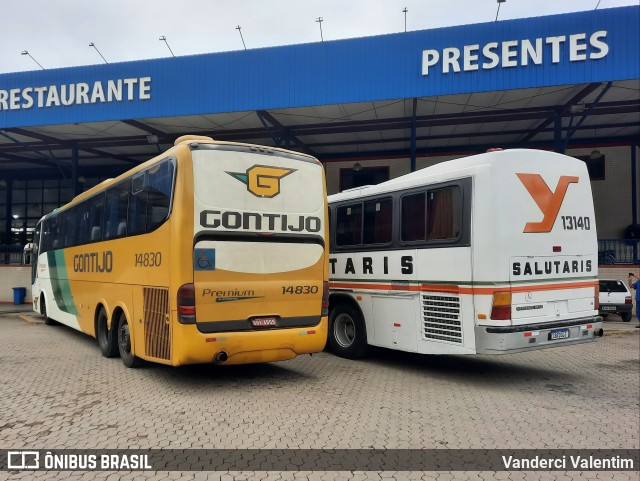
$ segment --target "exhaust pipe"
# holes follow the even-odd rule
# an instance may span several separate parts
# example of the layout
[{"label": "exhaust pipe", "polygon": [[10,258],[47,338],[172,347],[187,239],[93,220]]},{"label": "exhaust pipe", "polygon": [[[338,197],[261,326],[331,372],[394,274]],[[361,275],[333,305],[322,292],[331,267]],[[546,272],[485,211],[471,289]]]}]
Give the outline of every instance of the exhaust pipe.
[{"label": "exhaust pipe", "polygon": [[217,353],[214,358],[214,362],[221,363],[226,362],[228,359],[228,355],[226,352],[222,351],[218,353]]}]

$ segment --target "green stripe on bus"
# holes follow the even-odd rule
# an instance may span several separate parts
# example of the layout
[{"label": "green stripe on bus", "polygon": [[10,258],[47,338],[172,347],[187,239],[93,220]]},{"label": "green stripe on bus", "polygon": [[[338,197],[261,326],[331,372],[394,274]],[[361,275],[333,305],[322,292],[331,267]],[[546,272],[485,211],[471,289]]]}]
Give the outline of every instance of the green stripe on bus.
[{"label": "green stripe on bus", "polygon": [[54,299],[59,309],[63,311],[76,316],[79,314],[72,297],[70,284],[69,282],[65,259],[63,250],[47,251],[47,259],[49,266],[50,277]]}]

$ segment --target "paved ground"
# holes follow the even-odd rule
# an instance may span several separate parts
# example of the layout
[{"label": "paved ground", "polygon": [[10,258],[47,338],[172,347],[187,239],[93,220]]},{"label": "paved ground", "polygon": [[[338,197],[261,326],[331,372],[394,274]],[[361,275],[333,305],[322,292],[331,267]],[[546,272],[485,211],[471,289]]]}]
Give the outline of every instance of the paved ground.
[{"label": "paved ground", "polygon": [[[627,332],[603,337],[601,342],[499,357],[417,356],[380,350],[365,361],[352,362],[325,353],[272,364],[218,368],[204,366],[173,368],[151,365],[135,370],[125,368],[118,359],[103,359],[93,339],[65,327],[26,322],[14,314],[1,314],[0,323],[0,449],[125,448],[376,448],[456,449],[491,448],[640,448],[640,330],[625,325]],[[91,479],[105,477],[112,479],[289,479],[472,479],[637,479],[638,472],[537,472],[371,473],[318,472],[254,473],[100,473],[0,472],[0,476],[18,479]]]}]

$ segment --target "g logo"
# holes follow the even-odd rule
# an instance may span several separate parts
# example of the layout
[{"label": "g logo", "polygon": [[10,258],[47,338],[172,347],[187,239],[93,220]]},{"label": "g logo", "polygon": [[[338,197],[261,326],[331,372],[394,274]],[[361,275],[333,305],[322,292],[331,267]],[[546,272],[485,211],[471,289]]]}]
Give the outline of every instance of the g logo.
[{"label": "g logo", "polygon": [[259,165],[255,165],[247,169],[246,173],[227,172],[228,174],[247,185],[247,190],[257,197],[266,198],[272,198],[276,196],[280,193],[280,179],[295,171],[295,169],[290,169],[266,166]]}]

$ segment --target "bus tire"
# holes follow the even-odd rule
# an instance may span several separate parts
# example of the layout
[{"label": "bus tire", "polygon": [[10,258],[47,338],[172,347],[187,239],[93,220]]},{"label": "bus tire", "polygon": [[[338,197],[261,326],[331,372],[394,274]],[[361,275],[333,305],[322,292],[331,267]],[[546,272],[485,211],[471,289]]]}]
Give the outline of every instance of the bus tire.
[{"label": "bus tire", "polygon": [[40,312],[43,317],[44,315],[44,323],[49,326],[58,325],[58,322],[48,317],[47,313],[46,304],[44,296],[41,296],[40,305]]},{"label": "bus tire", "polygon": [[117,342],[120,356],[124,365],[127,367],[132,368],[138,367],[141,363],[141,359],[134,355],[131,349],[130,331],[127,319],[125,313],[121,312],[119,317],[117,331]]},{"label": "bus tire", "polygon": [[365,357],[368,351],[366,329],[364,321],[358,309],[351,304],[343,302],[335,306],[331,311],[329,318],[329,333],[328,338],[332,351],[338,356],[349,359],[359,359]]},{"label": "bus tire", "polygon": [[96,321],[96,337],[101,353],[104,357],[111,358],[118,356],[119,352],[118,344],[114,328],[109,329],[107,323],[107,316],[105,310],[101,308]]}]

